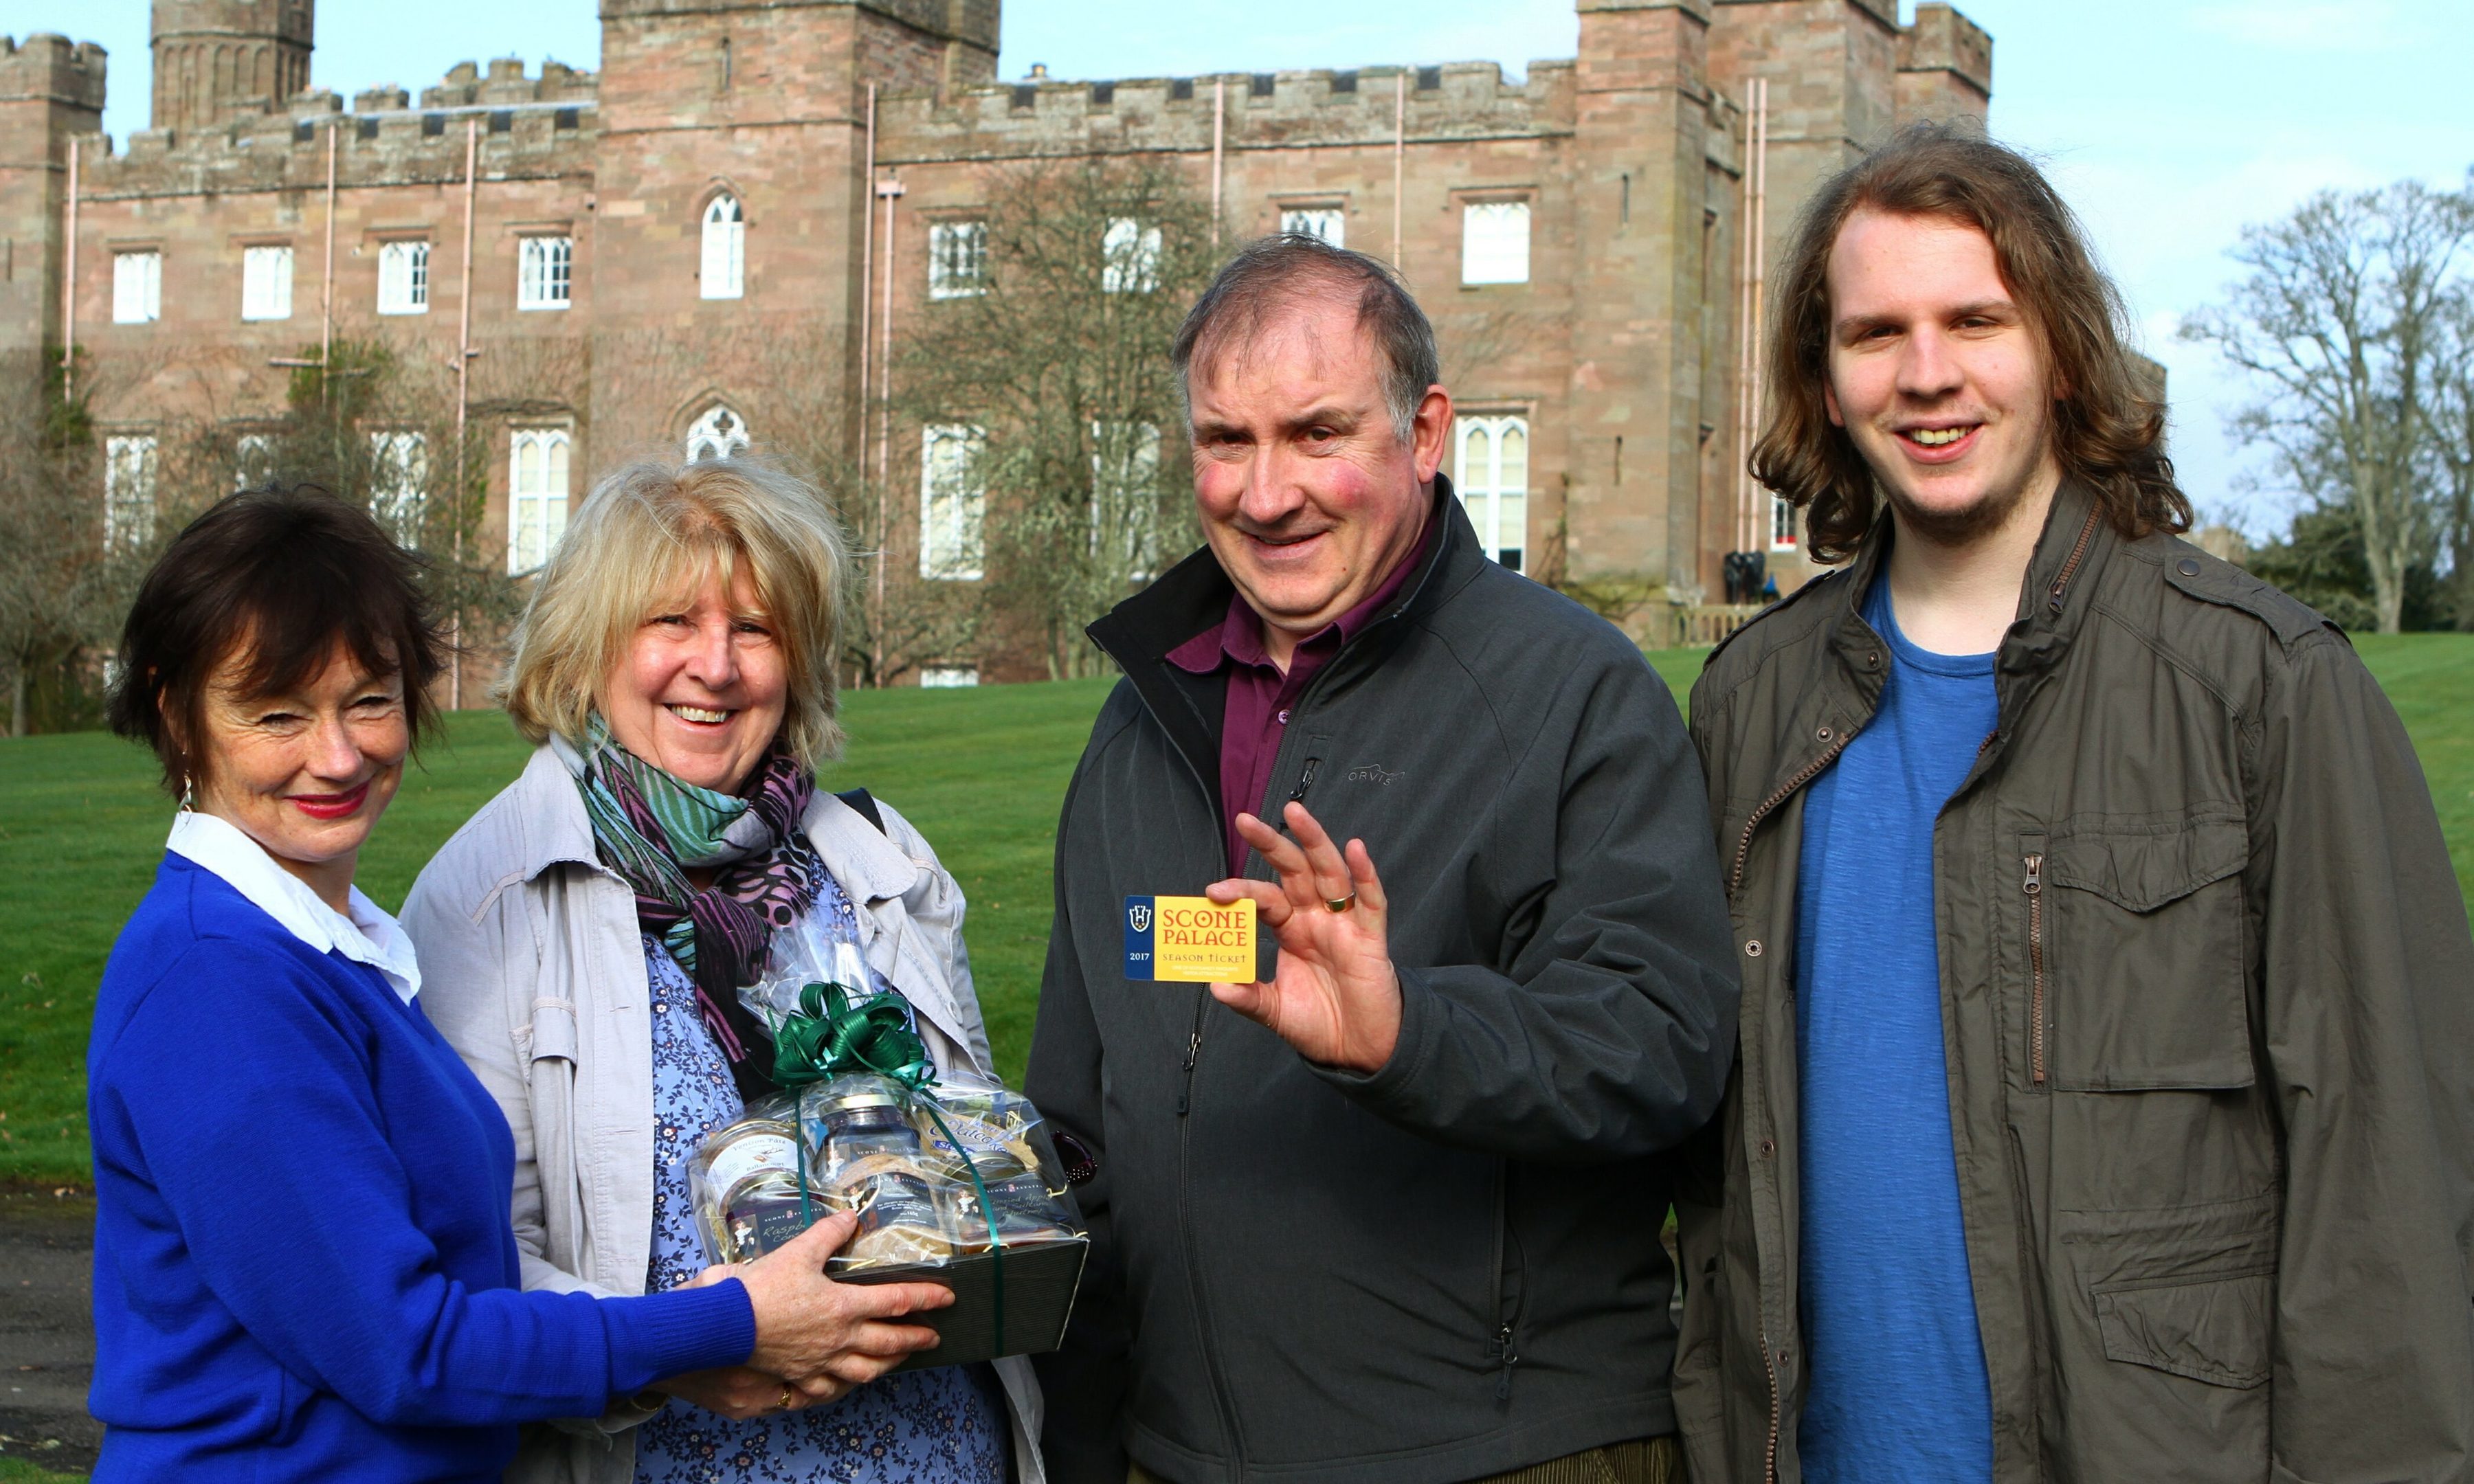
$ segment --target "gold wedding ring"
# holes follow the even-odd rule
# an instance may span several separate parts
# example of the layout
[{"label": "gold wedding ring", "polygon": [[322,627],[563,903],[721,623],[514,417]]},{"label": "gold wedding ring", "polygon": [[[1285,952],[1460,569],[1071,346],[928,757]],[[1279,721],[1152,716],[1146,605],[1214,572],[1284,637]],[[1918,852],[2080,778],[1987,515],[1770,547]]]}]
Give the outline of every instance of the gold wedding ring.
[{"label": "gold wedding ring", "polygon": [[1353,907],[1357,899],[1357,894],[1353,890],[1345,897],[1338,898],[1325,898],[1322,903],[1330,913],[1337,914],[1347,912]]},{"label": "gold wedding ring", "polygon": [[794,1409],[796,1402],[793,1387],[786,1383],[782,1389],[779,1409],[786,1413]]}]

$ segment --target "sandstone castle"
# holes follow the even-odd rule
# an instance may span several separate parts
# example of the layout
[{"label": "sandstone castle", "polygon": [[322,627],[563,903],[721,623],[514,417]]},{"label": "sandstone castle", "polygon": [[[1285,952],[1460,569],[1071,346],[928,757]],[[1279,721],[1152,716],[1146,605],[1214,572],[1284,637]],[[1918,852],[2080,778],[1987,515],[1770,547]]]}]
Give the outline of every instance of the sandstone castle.
[{"label": "sandstone castle", "polygon": [[[19,398],[66,341],[98,368],[91,407],[109,452],[97,500],[111,520],[144,518],[156,421],[211,415],[245,460],[250,422],[282,400],[282,360],[332,334],[376,330],[481,379],[524,376],[470,402],[492,443],[488,529],[514,571],[537,560],[598,468],[653,440],[696,452],[729,447],[800,416],[751,347],[794,325],[824,347],[796,408],[832,407],[854,446],[873,433],[861,397],[885,395],[866,345],[970,285],[974,211],[990,166],[1042,156],[1141,153],[1178,163],[1234,241],[1287,227],[1395,261],[1438,322],[1462,418],[1450,468],[1491,550],[1525,571],[1717,601],[1727,552],[1761,549],[1783,589],[1806,574],[1794,531],[1741,474],[1751,391],[1740,367],[1758,277],[1813,184],[1907,120],[1983,118],[1992,81],[1990,37],[1948,6],[1925,2],[1903,27],[1896,0],[1579,0],[1578,57],[1532,63],[1516,84],[1488,61],[1075,82],[997,80],[999,0],[601,0],[601,70],[466,64],[417,95],[387,85],[344,98],[311,86],[313,0],[153,0],[152,125],[115,147],[99,133],[107,63],[101,48],[47,35],[0,41],[0,365]],[[932,445],[899,425],[878,453],[919,503],[886,537],[887,558],[966,582],[968,563],[935,552],[937,513],[973,492],[938,489]],[[943,679],[1013,668],[992,655],[945,657]]]}]

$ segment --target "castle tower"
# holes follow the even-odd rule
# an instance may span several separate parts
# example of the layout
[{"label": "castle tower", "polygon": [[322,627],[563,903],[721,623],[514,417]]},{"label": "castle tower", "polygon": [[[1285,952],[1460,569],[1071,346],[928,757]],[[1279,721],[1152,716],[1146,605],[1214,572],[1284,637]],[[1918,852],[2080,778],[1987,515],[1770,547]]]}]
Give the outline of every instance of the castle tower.
[{"label": "castle tower", "polygon": [[102,47],[48,34],[32,35],[19,43],[0,33],[0,384],[12,396],[34,384],[36,357],[46,342],[58,339],[61,315],[59,293],[68,139],[99,131],[106,85],[106,55]]},{"label": "castle tower", "polygon": [[1577,0],[1581,29],[1570,178],[1574,243],[1588,246],[1575,266],[1580,300],[1592,307],[1572,317],[1566,558],[1571,577],[1686,584],[1693,582],[1701,477],[1695,434],[1712,416],[1702,404],[1704,259],[1710,250],[1710,206],[1724,203],[1708,161],[1709,0]]},{"label": "castle tower", "polygon": [[307,88],[314,30],[314,0],[154,0],[152,11],[153,98],[152,128],[187,132],[211,127],[235,117],[277,112],[287,99]]},{"label": "castle tower", "polygon": [[[744,326],[763,323],[774,347],[813,346],[800,374],[817,419],[840,418],[857,376],[861,277],[874,204],[865,158],[868,89],[947,95],[995,80],[1001,0],[602,0],[602,65],[598,89],[597,204],[588,247],[596,336],[633,335],[630,351],[594,354],[594,419],[637,437],[681,434],[699,408],[680,405],[653,364],[663,356],[700,368],[715,399],[743,417],[751,391],[781,376],[760,363],[765,347]],[[743,212],[748,272],[741,298],[693,299],[683,313],[671,298],[698,281],[700,215],[723,193]],[[761,443],[782,431],[752,420],[748,430]]]}]

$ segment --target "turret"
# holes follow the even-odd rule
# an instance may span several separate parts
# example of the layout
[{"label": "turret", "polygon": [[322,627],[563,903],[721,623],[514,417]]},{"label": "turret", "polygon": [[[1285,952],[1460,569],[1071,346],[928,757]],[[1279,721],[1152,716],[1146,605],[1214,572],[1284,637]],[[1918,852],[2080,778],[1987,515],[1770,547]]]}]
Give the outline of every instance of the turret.
[{"label": "turret", "polygon": [[277,113],[290,97],[307,88],[314,30],[314,0],[154,0],[152,11],[153,98],[152,128],[186,131],[209,128],[237,117]]},{"label": "turret", "polygon": [[107,58],[103,47],[39,33],[18,42],[0,33],[0,386],[11,397],[23,395],[37,348],[60,331],[59,268],[69,138],[98,132],[105,100]]}]

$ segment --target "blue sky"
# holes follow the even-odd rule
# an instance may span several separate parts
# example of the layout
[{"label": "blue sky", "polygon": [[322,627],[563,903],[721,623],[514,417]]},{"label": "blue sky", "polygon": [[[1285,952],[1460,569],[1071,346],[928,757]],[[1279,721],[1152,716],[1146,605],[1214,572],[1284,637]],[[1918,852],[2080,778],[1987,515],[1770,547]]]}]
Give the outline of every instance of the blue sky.
[{"label": "blue sky", "polygon": [[[2175,458],[2201,511],[2262,533],[2282,528],[2291,505],[2274,490],[2244,494],[2239,474],[2258,461],[2228,444],[2221,424],[2244,393],[2203,350],[2171,338],[2180,316],[2219,295],[2233,269],[2223,255],[2244,223],[2273,219],[2318,187],[2365,187],[2410,176],[2454,187],[2474,164],[2474,108],[2468,108],[2463,60],[2474,55],[2474,4],[2442,0],[1958,0],[1996,38],[1994,133],[2041,156],[2085,220],[2126,296],[2146,348],[2172,371]],[[1039,61],[1055,77],[1085,78],[1493,59],[1518,73],[1529,59],[1571,56],[1578,23],[1567,0],[1007,0],[1002,74],[1016,78]],[[417,90],[461,60],[507,55],[597,66],[598,31],[592,0],[424,0],[414,24],[400,7],[330,0],[321,8],[312,81],[345,94],[387,81]],[[0,32],[57,31],[104,43],[113,58],[108,129],[118,137],[146,121],[146,0],[0,0]]]}]

